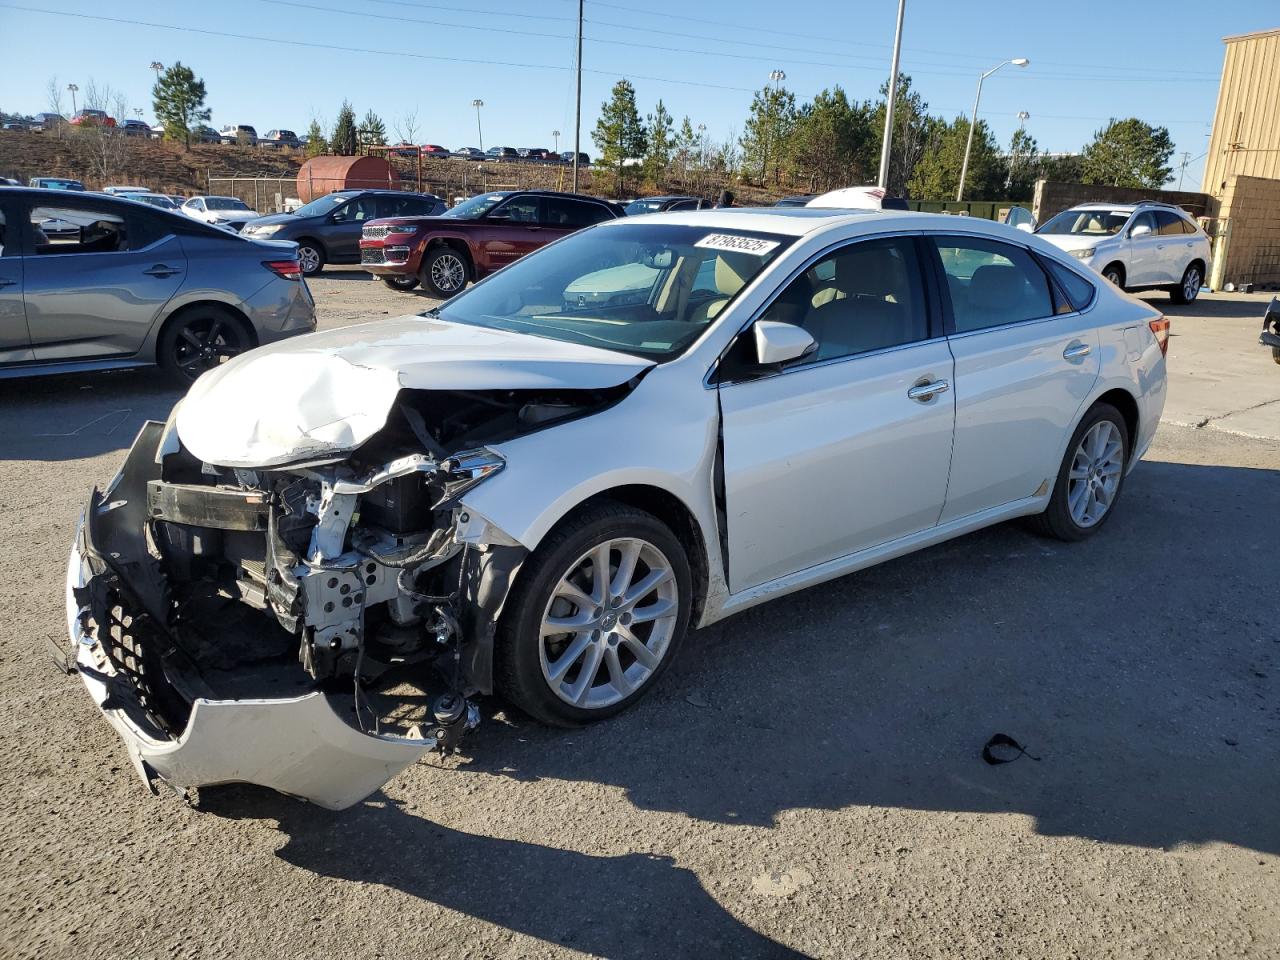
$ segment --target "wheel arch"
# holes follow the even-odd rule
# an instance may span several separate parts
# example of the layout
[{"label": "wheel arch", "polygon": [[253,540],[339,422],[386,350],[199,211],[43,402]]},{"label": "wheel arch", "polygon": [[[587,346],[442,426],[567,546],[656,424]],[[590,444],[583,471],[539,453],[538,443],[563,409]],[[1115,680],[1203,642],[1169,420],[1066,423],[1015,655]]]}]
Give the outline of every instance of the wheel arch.
[{"label": "wheel arch", "polygon": [[1128,434],[1129,448],[1127,452],[1131,457],[1138,441],[1140,422],[1140,412],[1137,400],[1132,393],[1123,388],[1114,387],[1097,396],[1081,413],[1081,420],[1086,415],[1088,410],[1100,403],[1106,403],[1118,410],[1123,418]]},{"label": "wheel arch", "polygon": [[167,331],[183,317],[195,310],[213,308],[225,314],[239,326],[249,339],[251,347],[257,347],[260,341],[256,329],[246,314],[236,306],[222,301],[205,299],[185,303],[171,312],[156,329],[152,344],[153,359],[159,362],[158,349]]},{"label": "wheel arch", "polygon": [[[1127,281],[1127,268],[1122,259],[1114,259],[1106,264],[1099,273],[1105,276],[1106,271],[1114,267],[1119,271],[1122,281]],[[1121,287],[1123,290],[1123,283]]]},{"label": "wheel arch", "polygon": [[463,239],[451,236],[434,236],[429,238],[423,250],[422,260],[426,258],[432,251],[440,247],[449,247],[453,249],[464,257],[471,275],[471,279],[475,280],[475,259],[472,254],[470,247]]}]

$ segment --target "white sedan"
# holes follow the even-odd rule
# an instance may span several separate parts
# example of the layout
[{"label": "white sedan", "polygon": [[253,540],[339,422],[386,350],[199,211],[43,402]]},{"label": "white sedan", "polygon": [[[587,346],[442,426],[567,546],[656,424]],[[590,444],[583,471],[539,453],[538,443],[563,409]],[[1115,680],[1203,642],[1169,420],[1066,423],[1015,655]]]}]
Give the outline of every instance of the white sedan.
[{"label": "white sedan", "polygon": [[181,211],[192,218],[214,225],[226,227],[239,232],[249,220],[257,219],[261,215],[238,198],[221,196],[196,196],[188,199],[182,204]]},{"label": "white sedan", "polygon": [[[686,212],[612,221],[565,237],[424,314],[331,330],[253,351],[203,375],[167,422],[147,425],[111,488],[92,497],[70,561],[69,625],[86,686],[128,743],[140,771],[185,786],[245,779],[335,808],[353,804],[432,747],[448,750],[478,717],[465,698],[494,691],[548,724],[578,724],[615,714],[651,690],[694,626],[1014,517],[1034,517],[1043,533],[1071,542],[1095,535],[1115,511],[1126,477],[1152,441],[1165,399],[1167,320],[1036,237],[996,223],[912,213],[772,209]],[[433,674],[443,687],[420,730],[395,736],[395,717],[334,696],[353,679]]]}]

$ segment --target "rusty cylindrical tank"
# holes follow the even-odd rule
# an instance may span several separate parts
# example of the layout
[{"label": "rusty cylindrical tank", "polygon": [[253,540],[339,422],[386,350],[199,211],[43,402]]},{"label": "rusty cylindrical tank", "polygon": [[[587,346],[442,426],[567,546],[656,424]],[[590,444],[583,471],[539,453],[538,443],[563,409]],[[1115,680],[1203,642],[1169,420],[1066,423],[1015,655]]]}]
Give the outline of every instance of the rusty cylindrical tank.
[{"label": "rusty cylindrical tank", "polygon": [[298,197],[304,203],[334,191],[348,189],[393,188],[399,185],[399,177],[385,158],[373,156],[319,156],[308,159],[300,168],[297,178]]}]

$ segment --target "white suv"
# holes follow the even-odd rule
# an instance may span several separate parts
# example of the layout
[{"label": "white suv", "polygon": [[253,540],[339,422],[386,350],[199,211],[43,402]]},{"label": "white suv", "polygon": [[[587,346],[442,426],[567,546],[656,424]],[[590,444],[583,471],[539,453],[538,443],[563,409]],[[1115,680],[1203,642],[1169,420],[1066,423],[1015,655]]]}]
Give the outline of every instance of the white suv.
[{"label": "white suv", "polygon": [[1175,303],[1189,303],[1196,299],[1205,277],[1210,254],[1210,240],[1183,209],[1155,201],[1134,204],[1091,203],[1076,206],[1053,217],[1036,231],[1039,236],[1091,267],[1117,286],[1127,290],[1154,288],[1166,289]]}]

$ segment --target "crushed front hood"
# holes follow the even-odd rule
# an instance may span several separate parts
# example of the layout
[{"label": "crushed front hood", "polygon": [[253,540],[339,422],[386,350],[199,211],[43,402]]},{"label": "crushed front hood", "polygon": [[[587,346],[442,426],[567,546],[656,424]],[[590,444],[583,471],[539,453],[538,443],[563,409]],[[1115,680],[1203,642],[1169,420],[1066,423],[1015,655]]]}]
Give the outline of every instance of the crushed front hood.
[{"label": "crushed front hood", "polygon": [[383,427],[400,390],[601,389],[620,385],[651,366],[652,362],[608,350],[418,316],[408,316],[317,333],[254,350],[199,377],[176,412],[176,429],[185,448],[200,461],[228,467],[268,467],[337,455],[358,447]]}]

